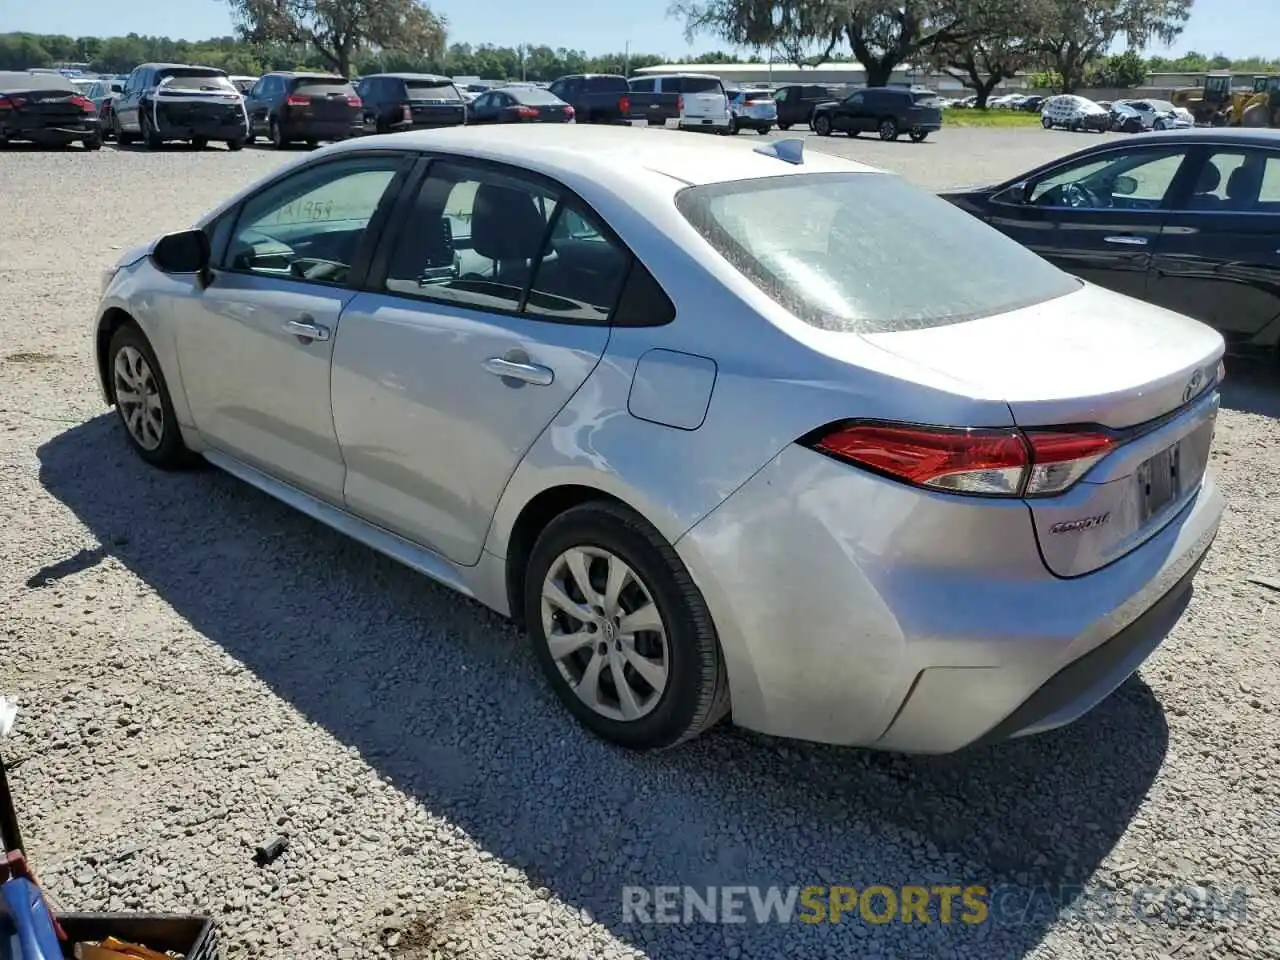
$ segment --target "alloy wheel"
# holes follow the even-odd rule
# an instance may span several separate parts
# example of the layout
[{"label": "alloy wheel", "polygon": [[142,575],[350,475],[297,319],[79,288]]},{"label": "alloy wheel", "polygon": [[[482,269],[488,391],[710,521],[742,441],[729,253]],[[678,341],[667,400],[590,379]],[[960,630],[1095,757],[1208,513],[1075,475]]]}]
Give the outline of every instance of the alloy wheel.
[{"label": "alloy wheel", "polygon": [[116,402],[122,419],[132,438],[145,451],[155,451],[163,441],[165,426],[162,400],[154,374],[142,353],[133,346],[125,345],[117,352],[114,365],[114,387]]},{"label": "alloy wheel", "polygon": [[543,630],[552,660],[577,697],[592,711],[611,720],[629,722],[642,718],[657,706],[667,686],[670,664],[667,629],[649,588],[632,568],[605,548],[578,545],[565,551],[550,565],[541,590],[541,614]]}]

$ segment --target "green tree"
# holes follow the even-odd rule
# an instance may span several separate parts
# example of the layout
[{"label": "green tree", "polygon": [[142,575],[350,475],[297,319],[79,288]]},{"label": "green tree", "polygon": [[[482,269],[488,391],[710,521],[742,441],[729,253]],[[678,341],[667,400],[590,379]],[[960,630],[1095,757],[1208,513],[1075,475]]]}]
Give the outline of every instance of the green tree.
[{"label": "green tree", "polygon": [[929,58],[931,65],[953,75],[976,94],[978,107],[984,109],[992,92],[1002,81],[1013,77],[1033,63],[1038,55],[1038,49],[1053,10],[1051,0],[966,0],[965,4],[955,3],[955,9],[963,16],[967,35],[962,39],[937,45]]},{"label": "green tree", "polygon": [[1118,38],[1124,37],[1131,48],[1142,48],[1157,40],[1168,43],[1180,34],[1190,14],[1193,0],[1055,0],[1050,24],[1038,48],[1047,63],[1062,79],[1061,92],[1072,93],[1084,83],[1086,66],[1104,56]]},{"label": "green tree", "polygon": [[1145,83],[1148,72],[1148,64],[1136,51],[1130,50],[1091,64],[1086,72],[1086,82],[1088,86],[1107,88],[1130,88],[1140,86]]}]

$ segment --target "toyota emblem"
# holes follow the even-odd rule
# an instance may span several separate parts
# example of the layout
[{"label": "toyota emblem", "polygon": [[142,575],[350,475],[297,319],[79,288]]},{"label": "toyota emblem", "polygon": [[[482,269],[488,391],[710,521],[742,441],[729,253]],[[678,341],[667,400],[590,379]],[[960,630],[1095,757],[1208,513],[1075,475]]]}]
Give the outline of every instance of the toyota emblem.
[{"label": "toyota emblem", "polygon": [[1197,369],[1194,373],[1185,387],[1182,399],[1184,403],[1188,402],[1198,393],[1203,381],[1203,370]]}]

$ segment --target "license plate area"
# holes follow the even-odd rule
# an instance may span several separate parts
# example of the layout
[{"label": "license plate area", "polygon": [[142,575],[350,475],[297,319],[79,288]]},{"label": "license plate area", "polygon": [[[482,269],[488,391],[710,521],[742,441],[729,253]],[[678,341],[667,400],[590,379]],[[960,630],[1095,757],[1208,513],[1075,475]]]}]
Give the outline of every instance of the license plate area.
[{"label": "license plate area", "polygon": [[707,118],[700,121],[703,124],[710,124],[713,122],[711,118]]},{"label": "license plate area", "polygon": [[1136,474],[1140,504],[1140,520],[1144,524],[1160,513],[1179,497],[1183,486],[1182,465],[1182,441],[1178,441],[1141,463]]}]

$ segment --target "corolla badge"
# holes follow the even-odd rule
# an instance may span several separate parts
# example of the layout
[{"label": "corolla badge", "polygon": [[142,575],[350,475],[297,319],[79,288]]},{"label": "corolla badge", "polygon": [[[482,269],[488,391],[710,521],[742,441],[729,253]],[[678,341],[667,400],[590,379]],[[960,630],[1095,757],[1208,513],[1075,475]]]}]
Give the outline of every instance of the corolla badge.
[{"label": "corolla badge", "polygon": [[1060,534],[1080,532],[1096,528],[1106,524],[1110,518],[1110,512],[1099,515],[1054,523],[1049,528],[1049,534]]},{"label": "corolla badge", "polygon": [[1182,400],[1184,404],[1189,401],[1198,393],[1202,386],[1204,381],[1204,375],[1202,369],[1197,369],[1192,376],[1184,389]]}]

